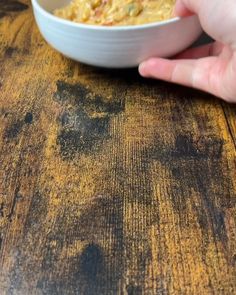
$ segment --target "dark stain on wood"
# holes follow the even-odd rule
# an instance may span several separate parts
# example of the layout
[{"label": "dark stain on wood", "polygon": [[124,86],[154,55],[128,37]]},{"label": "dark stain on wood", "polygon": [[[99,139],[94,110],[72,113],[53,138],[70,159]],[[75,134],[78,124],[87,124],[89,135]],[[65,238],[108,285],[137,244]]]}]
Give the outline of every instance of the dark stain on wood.
[{"label": "dark stain on wood", "polygon": [[82,252],[79,259],[79,272],[83,275],[84,275],[86,280],[88,280],[88,283],[92,283],[93,284],[98,278],[100,273],[101,274],[104,270],[105,266],[104,265],[104,256],[99,246],[95,244],[88,244]]},{"label": "dark stain on wood", "polygon": [[104,288],[104,278],[106,278],[107,272],[107,268],[105,262],[104,254],[101,248],[97,245],[92,243],[85,247],[81,254],[79,258],[77,278],[78,281],[80,281],[81,286],[84,286],[83,294],[93,295],[97,294],[101,294],[102,289]]},{"label": "dark stain on wood", "polygon": [[[118,282],[122,277],[124,260],[123,253],[124,246],[123,227],[123,199],[119,197],[103,197],[95,201],[90,205],[87,204],[81,213],[81,218],[69,220],[65,225],[64,215],[68,215],[66,209],[63,214],[57,217],[53,231],[48,234],[48,244],[44,245],[44,255],[42,263],[42,267],[44,274],[42,278],[37,285],[44,294],[53,294],[78,294],[95,295],[106,294],[107,290],[110,290],[110,294],[116,294],[118,287]],[[57,261],[61,255],[63,244],[66,239],[69,248],[77,241],[86,243],[80,254],[67,259],[67,269],[63,274],[59,269],[59,274],[52,277],[49,281],[48,276],[55,266],[55,261]],[[40,232],[40,228],[35,232],[31,224],[39,224],[43,227],[44,212],[40,209],[41,213],[35,218],[34,214],[30,215],[27,221],[29,227],[27,231],[30,233],[36,232]],[[108,248],[101,248],[99,240],[101,234],[110,239],[112,238],[112,244],[109,239]],[[52,247],[50,241],[56,241],[57,247]],[[15,265],[16,270],[19,267]],[[67,230],[63,231],[66,226]],[[73,231],[73,236],[70,235]]]},{"label": "dark stain on wood", "polygon": [[[184,159],[186,158],[199,159],[197,160],[204,159],[220,159],[222,154],[223,145],[223,141],[221,139],[211,138],[207,138],[200,137],[197,142],[194,142],[192,136],[190,135],[185,134],[181,134],[176,136],[175,146],[171,156],[174,158],[180,158]],[[205,144],[207,139],[207,145]]]},{"label": "dark stain on wood", "polygon": [[127,295],[141,295],[142,293],[142,287],[133,285],[127,285],[126,287]]},{"label": "dark stain on wood", "polygon": [[236,267],[236,255],[235,253],[232,257],[232,263],[233,267]]},{"label": "dark stain on wood", "polygon": [[21,2],[12,0],[1,0],[0,3],[0,18],[5,16],[9,14],[9,13],[16,12],[24,11],[24,10],[28,9],[28,5],[25,4]]},{"label": "dark stain on wood", "polygon": [[16,138],[21,131],[24,125],[24,122],[21,120],[19,120],[13,123],[7,128],[5,130],[4,135],[4,139],[8,140],[12,140],[12,139]]},{"label": "dark stain on wood", "polygon": [[0,219],[2,217],[3,219],[4,215],[4,210],[3,212],[4,207],[4,203],[2,202],[0,205]]},{"label": "dark stain on wood", "polygon": [[122,97],[120,98],[109,101],[101,96],[94,93],[92,91],[81,84],[72,85],[58,80],[57,85],[57,91],[54,96],[57,101],[64,104],[65,108],[68,104],[67,110],[60,116],[61,128],[60,132],[58,135],[57,141],[61,149],[61,154],[63,158],[72,159],[76,152],[83,153],[94,151],[99,148],[102,142],[109,137],[109,122],[111,117],[118,114],[124,110],[124,105]]},{"label": "dark stain on wood", "polygon": [[[25,124],[28,125],[32,124],[33,118],[33,117],[32,113],[28,112],[27,112],[24,118],[12,123],[5,129],[3,137],[6,141],[11,140],[12,140],[18,137],[18,136],[21,132],[22,131]],[[7,117],[8,115],[8,113],[6,113],[5,112],[4,117]]]},{"label": "dark stain on wood", "polygon": [[79,109],[74,112],[68,113],[64,113],[62,117],[62,126],[59,136],[58,134],[57,142],[60,146],[61,151],[61,155],[65,158],[72,158],[76,152],[80,152],[85,153],[88,151],[95,151],[99,147],[99,143],[108,137],[108,125],[109,119],[107,116],[100,118],[90,118],[85,111]]},{"label": "dark stain on wood", "polygon": [[27,112],[25,116],[24,121],[26,124],[31,124],[33,121],[33,114],[31,112]]},{"label": "dark stain on wood", "polygon": [[[78,221],[78,226],[80,229],[80,239],[87,241],[92,241],[92,247],[90,242],[79,257],[79,267],[77,275],[77,286],[78,294],[89,294],[93,295],[97,294],[105,294],[106,290],[111,290],[111,294],[114,294],[117,289],[117,284],[119,280],[122,277],[124,260],[123,259],[124,240],[123,231],[123,200],[119,197],[113,197],[111,198],[103,198],[97,201],[87,210],[83,210],[83,213]],[[110,249],[106,251],[106,259],[103,254],[103,251],[96,242],[98,236],[101,231],[106,235],[110,236],[109,231],[112,235],[114,241],[110,245]],[[98,261],[98,265],[93,271],[93,276],[89,275],[89,268],[92,263],[91,259],[94,255],[99,258]],[[90,220],[91,213],[94,217],[94,222]],[[100,274],[97,278],[96,274],[99,269]],[[78,282],[78,277],[80,278]]]},{"label": "dark stain on wood", "polygon": [[54,96],[55,100],[61,103],[66,102],[71,104],[75,106],[79,106],[83,109],[88,112],[94,111],[99,113],[104,112],[112,115],[117,114],[124,111],[124,97],[125,93],[120,93],[120,96],[111,98],[109,100],[104,97],[93,92],[92,90],[80,83],[72,84],[62,81],[57,81],[57,90]]},{"label": "dark stain on wood", "polygon": [[4,57],[6,58],[10,58],[14,55],[13,54],[18,52],[19,51],[18,48],[9,46],[9,48],[8,46],[5,50]]},{"label": "dark stain on wood", "polygon": [[[209,228],[210,227],[215,237],[220,240],[224,245],[227,241],[227,237],[224,219],[224,208],[218,205],[221,201],[222,194],[226,194],[231,190],[232,184],[222,173],[222,152],[224,143],[221,139],[215,138],[202,137],[194,141],[191,134],[177,135],[174,147],[170,149],[158,143],[152,151],[152,157],[159,160],[170,168],[173,176],[176,180],[176,184],[172,183],[172,194],[169,196],[176,211],[181,216],[184,210],[186,210],[186,203],[191,193],[191,188],[199,193],[200,193],[202,205],[205,210],[196,208],[196,213],[198,217],[198,222],[207,237]],[[211,191],[213,187],[218,189],[218,193],[214,195]],[[230,202],[224,206],[229,208],[233,205]],[[212,188],[209,184],[208,178],[211,177]],[[183,220],[184,224],[187,220]]]},{"label": "dark stain on wood", "polygon": [[85,103],[86,96],[89,94],[88,89],[80,84],[73,85],[65,82],[63,81],[57,81],[56,86],[57,86],[57,90],[55,94],[54,93],[54,98],[58,101],[62,103],[67,101],[78,100],[78,102],[83,103]]},{"label": "dark stain on wood", "polygon": [[[186,191],[191,188],[200,193],[205,211],[202,210],[197,212],[199,223],[204,231],[207,233],[208,227],[212,225],[211,229],[216,237],[224,243],[227,242],[227,238],[224,221],[222,209],[217,207],[217,202],[212,198],[211,187],[209,187],[209,183],[207,178],[211,175],[211,182],[216,184],[216,188],[220,178],[222,182],[220,186],[224,188],[223,191],[230,191],[230,184],[224,183],[224,175],[219,175],[221,172],[221,166],[222,164],[220,160],[222,151],[223,142],[218,139],[205,139],[204,146],[206,150],[200,151],[195,147],[197,146],[189,143],[194,141],[192,138],[186,139],[186,136],[185,139],[181,141],[181,145],[179,145],[179,138],[177,138],[175,147],[174,149],[175,155],[180,155],[183,151],[181,163],[176,162],[176,158],[172,158],[173,163],[172,173],[182,188],[186,185]],[[178,200],[178,204],[175,202],[175,208],[184,209],[180,204],[181,202],[185,207],[186,199],[186,195],[179,201],[175,194],[180,195],[180,191],[174,189],[174,195],[172,200]],[[206,220],[205,215],[212,220]],[[187,160],[193,157],[194,161]]]}]

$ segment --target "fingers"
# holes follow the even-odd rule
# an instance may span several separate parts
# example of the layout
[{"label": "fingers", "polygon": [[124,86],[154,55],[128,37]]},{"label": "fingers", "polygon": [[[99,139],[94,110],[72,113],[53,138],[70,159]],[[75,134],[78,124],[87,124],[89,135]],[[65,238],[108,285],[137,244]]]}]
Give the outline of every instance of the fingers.
[{"label": "fingers", "polygon": [[223,48],[224,47],[222,43],[218,42],[213,42],[215,43],[212,43],[201,46],[194,48],[189,49],[175,56],[176,59],[191,59],[200,58],[208,56],[217,56],[222,52]]},{"label": "fingers", "polygon": [[218,94],[218,87],[217,82],[212,81],[211,76],[211,68],[215,66],[216,61],[216,57],[210,57],[197,60],[188,60],[184,59],[180,60],[169,60],[158,58],[154,58],[147,61],[141,64],[139,68],[139,71],[142,76],[145,77],[155,78],[179,84],[186,86],[191,87],[210,92],[214,94]]}]

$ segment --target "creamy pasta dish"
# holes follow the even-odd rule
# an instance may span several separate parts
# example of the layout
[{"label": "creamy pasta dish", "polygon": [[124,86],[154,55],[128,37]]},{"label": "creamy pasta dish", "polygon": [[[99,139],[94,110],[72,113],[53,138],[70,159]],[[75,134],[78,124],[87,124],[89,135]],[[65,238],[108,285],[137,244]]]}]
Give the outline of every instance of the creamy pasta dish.
[{"label": "creamy pasta dish", "polygon": [[171,17],[175,1],[176,0],[72,0],[70,4],[65,7],[55,10],[54,13],[56,16],[76,22],[97,25],[115,26],[122,25],[135,25],[148,23],[165,20]]}]

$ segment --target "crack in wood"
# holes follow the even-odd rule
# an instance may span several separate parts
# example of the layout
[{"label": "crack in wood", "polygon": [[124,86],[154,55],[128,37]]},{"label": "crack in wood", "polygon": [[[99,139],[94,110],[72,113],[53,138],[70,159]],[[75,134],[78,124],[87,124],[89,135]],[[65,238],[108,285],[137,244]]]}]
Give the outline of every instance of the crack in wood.
[{"label": "crack in wood", "polygon": [[234,146],[234,147],[236,151],[236,140],[233,134],[233,131],[229,122],[227,116],[225,109],[222,103],[221,104],[222,110],[224,115],[228,130],[230,136],[232,140],[232,142]]}]

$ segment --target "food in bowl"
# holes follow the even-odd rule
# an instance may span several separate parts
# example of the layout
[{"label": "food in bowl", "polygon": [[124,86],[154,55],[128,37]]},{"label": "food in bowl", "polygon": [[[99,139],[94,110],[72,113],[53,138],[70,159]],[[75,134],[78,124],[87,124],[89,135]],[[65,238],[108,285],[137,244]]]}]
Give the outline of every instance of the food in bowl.
[{"label": "food in bowl", "polygon": [[130,25],[136,25],[150,23],[158,21],[162,21],[171,18],[172,13],[175,2],[175,0],[72,0],[70,4],[64,7],[55,10],[54,13],[56,16],[76,22],[97,25],[111,26]]}]

